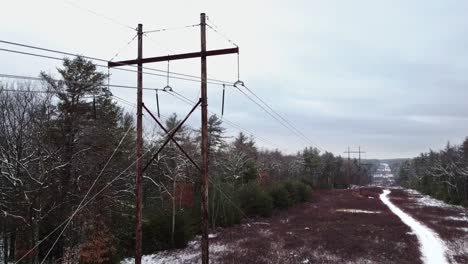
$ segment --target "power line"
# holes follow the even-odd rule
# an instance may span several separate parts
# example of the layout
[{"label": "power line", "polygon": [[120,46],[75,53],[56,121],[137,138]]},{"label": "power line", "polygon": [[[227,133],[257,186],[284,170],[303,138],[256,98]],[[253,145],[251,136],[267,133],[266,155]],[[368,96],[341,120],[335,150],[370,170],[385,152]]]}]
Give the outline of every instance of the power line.
[{"label": "power line", "polygon": [[117,25],[136,31],[136,29],[115,19],[104,15],[96,12],[92,10],[81,6],[77,4],[72,1],[68,0],[65,0],[63,1],[74,7],[82,10],[92,14],[96,16],[107,20]]},{"label": "power line", "polygon": [[[253,132],[248,130],[233,122],[224,117],[223,116],[222,121],[234,128],[247,134],[250,135],[256,139],[265,143],[271,146],[273,146],[286,152],[286,150],[284,149],[279,145],[269,140],[259,136],[256,136]],[[191,105],[195,104],[195,102],[186,97],[181,94],[176,92],[177,91],[173,91],[168,93],[173,96],[179,100],[189,105]],[[210,114],[215,115],[216,113],[209,111]]]},{"label": "power line", "polygon": [[[0,43],[34,49],[54,53],[70,56],[77,57],[79,56],[86,59],[98,61],[107,63],[108,60],[77,54],[45,48],[10,41],[0,40]],[[199,76],[192,75],[174,72],[170,72],[170,78],[189,81],[201,82],[201,77]],[[26,55],[39,57],[56,60],[65,60],[62,58],[60,58],[32,53],[0,48],[3,51],[16,53]],[[232,81],[226,81],[210,78],[208,78],[208,83],[211,84],[221,85],[225,84],[227,85],[231,85]],[[153,68],[143,67],[144,70],[159,72],[167,74],[167,71]],[[157,74],[153,73],[143,72],[143,74],[152,75],[162,77],[167,77],[167,75]],[[135,70],[125,69],[121,68],[114,68],[117,70],[132,72],[138,72]],[[96,66],[107,68],[109,66],[104,65],[96,64]],[[131,65],[123,65],[128,67],[137,68],[137,66]],[[181,77],[175,77],[177,76],[183,76]],[[186,77],[188,78],[181,78]]]},{"label": "power line", "polygon": [[305,143],[310,144],[310,143],[303,139],[296,131],[285,124],[285,122],[280,119],[273,114],[262,105],[256,101],[238,87],[236,86],[235,86],[238,90],[252,102],[262,109],[266,113],[280,124],[297,136],[298,136],[298,138],[305,142]]},{"label": "power line", "polygon": [[[274,114],[287,124],[287,125],[295,131],[297,132],[296,135],[298,134],[301,137],[307,141],[312,145],[315,145],[308,137],[301,132],[298,128],[293,125],[285,118],[276,111],[267,103],[262,99],[255,93],[250,89],[242,83],[242,86],[245,88],[256,98]],[[322,151],[323,151],[320,147],[316,146],[316,147]]]},{"label": "power line", "polygon": [[[4,51],[9,52],[25,55],[38,57],[55,60],[63,61],[66,59],[62,58],[61,58],[43,55],[33,53],[25,52],[14,50],[0,48],[0,51]],[[171,76],[168,77],[172,79],[173,79],[189,81],[196,82],[201,82],[201,80],[190,79],[186,78]],[[153,73],[145,72],[143,72],[143,74],[161,77],[167,78],[167,73],[166,75]],[[122,71],[131,72],[135,73],[138,71],[129,69],[121,68],[114,68],[114,69]],[[98,67],[109,69],[107,65],[98,64],[94,64]],[[223,83],[219,83],[208,82],[208,83],[216,85],[223,85]],[[227,86],[232,86],[231,82],[224,83]],[[83,56],[83,58],[87,58],[85,57]],[[75,55],[78,56],[80,55]]]},{"label": "power line", "polygon": [[[148,148],[142,156],[136,159],[127,167],[123,170],[115,177],[96,193],[87,201],[76,209],[76,213],[80,211],[94,200],[98,196],[108,188],[116,181],[121,178],[121,176],[133,166],[138,160],[143,158],[148,153],[154,150],[156,146],[152,148]],[[42,239],[27,252],[19,259],[14,264],[18,264],[36,248],[46,240],[53,234],[56,232],[64,225],[70,220],[72,219],[73,215],[73,214],[67,218],[47,235]],[[167,136],[170,132],[170,130],[168,134],[167,132],[163,137]]]},{"label": "power line", "polygon": [[173,27],[162,28],[158,29],[145,31],[143,32],[144,34],[149,33],[153,33],[169,31],[178,30],[183,29],[196,27],[201,25],[199,23],[197,24],[187,25],[183,26]]},{"label": "power line", "polygon": [[[320,150],[323,151],[320,147],[316,146],[312,141],[286,119],[276,111],[267,103],[263,100],[243,83],[239,81],[243,87],[247,89],[254,97],[262,103],[265,107],[255,101],[246,94],[238,87],[234,85],[237,89],[262,109],[269,115],[284,126],[291,131],[297,136],[309,144],[314,145]],[[239,46],[235,43],[228,37],[220,31],[219,27],[215,25],[211,19],[209,19],[212,25],[207,24],[207,26],[234,46],[238,47]],[[239,78],[239,71],[240,73],[239,56],[238,58],[238,80]]]},{"label": "power line", "polygon": [[118,51],[109,61],[113,61],[117,56],[119,56],[120,53],[125,49],[135,40],[138,35],[136,33],[133,38],[129,41],[119,50]]},{"label": "power line", "polygon": [[238,45],[232,41],[232,40],[222,33],[217,29],[209,24],[207,23],[206,25],[212,30],[224,39],[231,44],[236,47],[238,47]]},{"label": "power line", "polygon": [[[121,178],[121,176],[135,164],[142,156],[134,161],[126,168],[122,171],[114,178],[109,182],[99,191],[80,207],[77,208],[78,212],[80,211],[90,203],[99,195],[107,189],[112,183]],[[14,263],[16,264],[20,262],[23,259],[30,253],[47,239],[64,225],[65,225],[72,216],[70,216],[41,240],[30,250],[26,253],[18,260]],[[152,150],[148,149],[145,153],[146,154]]]},{"label": "power line", "polygon": [[[13,75],[0,73],[0,77],[6,78],[19,79],[37,81],[45,81],[45,80],[39,77],[26,76],[18,75]],[[55,91],[51,91],[23,90],[3,89],[2,88],[3,91],[22,92],[28,92],[49,93],[59,93]],[[104,84],[101,86],[106,86],[115,88],[130,89],[137,89],[137,87],[135,86],[122,85],[112,84]],[[148,87],[142,89],[147,90],[155,90],[164,91],[163,89],[157,88],[146,88]],[[76,82],[72,82],[70,83],[79,84],[88,84],[90,83]],[[54,79],[50,79],[54,81],[58,81],[60,80]]]},{"label": "power line", "polygon": [[209,28],[219,35],[231,44],[236,47],[238,47],[238,45],[228,37],[227,36],[226,34],[222,33],[218,26],[215,24],[213,20],[208,17],[208,21],[210,21],[210,22],[206,24]]},{"label": "power line", "polygon": [[41,264],[45,262],[47,258],[55,246],[58,241],[65,231],[74,217],[78,212],[78,210],[85,201],[88,196],[91,192],[94,187],[99,180],[105,170],[122,144],[124,140],[125,139],[132,128],[130,125],[126,132],[121,139],[104,166],[99,173],[91,185],[76,209],[71,216],[65,226],[60,233],[45,256]]},{"label": "power line", "polygon": [[[252,90],[244,86],[249,91],[259,100],[265,104],[270,110],[268,110],[262,105],[256,101],[243,91],[237,87],[236,88],[250,100],[258,106],[278,122],[286,128],[291,131],[297,136],[304,139],[305,136],[298,133],[302,133],[298,129],[293,127],[286,119],[281,116],[273,109],[263,100],[255,94],[254,94]],[[21,76],[17,75],[1,74],[0,72],[0,77],[22,79],[40,81],[45,81],[39,77]],[[178,98],[188,104],[192,104],[195,102],[177,92],[173,91],[172,93],[168,93]],[[222,118],[225,122],[235,128],[245,132],[253,136],[255,135],[251,132],[232,122],[225,118]],[[3,89],[3,91],[18,92],[24,92],[47,93],[58,93],[53,91],[43,91],[23,90]],[[108,84],[109,87],[117,88],[130,89],[137,89],[137,87],[124,85]],[[268,144],[273,145],[282,149],[279,145],[275,144],[259,137],[255,137]],[[148,90],[156,90],[168,92],[162,89],[152,88],[142,88]],[[323,151],[320,147],[316,146],[319,150]],[[271,111],[280,117],[278,117],[270,112]],[[309,144],[314,145],[312,142],[308,142]],[[210,114],[216,114],[214,113],[210,111]],[[52,79],[56,82],[58,80]]]}]

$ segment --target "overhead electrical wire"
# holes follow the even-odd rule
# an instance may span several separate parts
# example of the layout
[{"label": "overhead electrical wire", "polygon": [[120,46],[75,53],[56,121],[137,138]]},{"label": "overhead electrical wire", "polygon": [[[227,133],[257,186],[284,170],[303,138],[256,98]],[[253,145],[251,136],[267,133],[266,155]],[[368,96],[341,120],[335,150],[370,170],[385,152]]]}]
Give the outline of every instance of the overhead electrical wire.
[{"label": "overhead electrical wire", "polygon": [[[303,133],[277,112],[269,105],[257,95],[252,90],[245,86],[243,82],[238,81],[242,86],[246,88],[248,92],[252,94],[260,103],[256,101],[243,91],[239,87],[228,82],[214,79],[209,79],[214,82],[208,82],[209,84],[222,85],[223,87],[228,86],[234,86],[250,100],[257,105],[274,119],[307,143],[314,145],[312,141],[306,137]],[[191,81],[200,82],[199,77],[191,75],[170,72],[157,69],[147,68],[144,69],[162,72],[166,72],[167,75],[144,72],[144,74],[148,74],[163,77]],[[80,55],[55,50],[37,47],[23,44],[0,40],[0,43],[3,43],[20,46],[28,48],[37,49],[44,51],[58,53],[65,55],[80,56]],[[62,60],[64,59],[55,57],[19,51],[0,48],[0,50],[22,54],[57,60]],[[106,60],[85,56],[81,56],[88,59],[107,62]],[[175,76],[170,76],[170,74],[174,75],[185,76],[192,78],[197,78],[197,80],[177,77]],[[135,87],[112,85],[112,87],[127,88],[133,89]],[[221,35],[219,29],[215,26],[209,28],[211,28]],[[120,68],[114,68],[120,70],[134,72],[138,71]],[[97,66],[109,68],[106,66],[97,64]],[[230,41],[233,45],[237,46],[234,42]],[[134,37],[129,43],[135,39]],[[157,90],[156,88],[151,90]],[[321,150],[318,146],[317,148]]]},{"label": "overhead electrical wire", "polygon": [[[96,193],[80,207],[76,208],[77,212],[79,212],[80,211],[90,203],[98,196],[108,188],[112,183],[121,178],[122,175],[132,167],[133,167],[136,162],[145,156],[148,152],[152,151],[152,149],[150,148],[144,152],[142,156],[136,159],[127,167],[109,182],[100,190]],[[70,216],[67,218],[47,235],[42,239],[32,248],[27,252],[19,259],[15,262],[15,264],[19,263],[36,248],[46,240],[53,234],[56,232],[72,218],[72,216]]]},{"label": "overhead electrical wire", "polygon": [[227,35],[221,32],[221,31],[209,17],[207,17],[208,22],[206,24],[208,27],[216,33],[227,41],[232,45],[236,47],[240,47],[237,44],[228,37],[227,36]]},{"label": "overhead electrical wire", "polygon": [[87,8],[81,6],[72,1],[68,0],[65,0],[63,1],[74,7],[82,10],[92,14],[96,16],[107,20],[113,23],[122,27],[136,31],[137,29],[121,22],[115,19],[104,15]]},{"label": "overhead electrical wire", "polygon": [[[45,80],[39,77],[16,75],[6,74],[0,73],[0,78],[6,78],[19,79],[37,81],[45,81]],[[122,85],[114,84],[104,84],[101,86],[106,86],[114,88],[131,89],[137,89],[137,87],[135,86]],[[144,87],[141,89],[146,90],[158,90],[163,91],[163,89],[157,88],[152,88]],[[73,82],[71,83],[78,84],[86,84],[88,83],[77,82]],[[31,92],[49,92],[49,91],[36,91],[32,90]],[[50,79],[54,81],[58,81],[60,80],[54,79]],[[50,91],[52,93],[56,93],[58,92],[52,91]],[[23,90],[14,90],[20,92]]]},{"label": "overhead electrical wire", "polygon": [[[238,53],[237,60],[237,74],[238,80],[233,86],[239,90],[243,94],[251,101],[258,106],[275,120],[294,134],[300,138],[304,142],[313,146],[322,151],[324,150],[315,144],[303,133],[289,121],[272,108],[271,106],[262,99],[244,84],[244,82],[240,81],[240,59]],[[217,25],[208,17],[208,21],[207,26],[230,43],[236,47],[239,46],[223,33],[221,31]],[[258,102],[252,98],[247,94],[239,88],[239,85],[243,87],[259,101]]]},{"label": "overhead electrical wire", "polygon": [[[261,102],[259,103],[257,102],[251,98],[237,86],[236,87],[239,91],[247,97],[266,112],[272,117],[295,134],[301,138],[307,143],[310,144],[320,150],[323,151],[323,149],[322,149],[315,144],[297,128],[289,121],[281,115],[255,93],[249,88],[244,84],[240,85],[243,87],[259,101]],[[277,119],[279,118],[280,120]]]},{"label": "overhead electrical wire", "polygon": [[[79,56],[86,59],[98,61],[107,63],[108,60],[77,54],[45,48],[10,41],[0,40],[0,43],[17,46],[49,52],[54,53],[70,56],[77,57]],[[201,82],[201,77],[199,76],[192,75],[174,72],[170,72],[170,78],[189,81]],[[63,58],[59,58],[50,56],[32,53],[8,49],[0,48],[3,51],[39,57],[56,60],[64,60]],[[167,71],[153,68],[143,67],[144,70],[153,71],[158,72],[165,73],[165,75],[146,72],[143,72],[143,74],[152,75],[162,77],[167,77]],[[229,85],[233,82],[229,81],[225,81],[211,78],[207,78],[209,84],[221,85],[223,84]],[[113,69],[122,71],[137,72],[136,70],[133,70],[121,68],[113,68]],[[134,65],[121,65],[124,66],[134,68],[139,68]],[[108,68],[108,66],[104,65],[96,64],[96,66]],[[181,76],[183,77],[176,77]],[[186,77],[188,78],[181,78]]]},{"label": "overhead electrical wire", "polygon": [[125,49],[137,38],[138,34],[135,34],[133,38],[130,40],[120,49],[118,51],[109,61],[113,61],[115,58],[119,56],[121,52]]},{"label": "overhead electrical wire", "polygon": [[112,153],[103,167],[89,188],[79,204],[77,208],[72,214],[68,221],[65,225],[45,256],[42,261],[41,264],[45,262],[47,258],[52,251],[55,246],[73,219],[76,214],[78,213],[79,209],[83,204],[101,177],[104,171],[110,163],[110,162],[113,158],[122,144],[124,140],[127,136],[132,128],[132,126],[129,126],[129,127],[125,133],[120,140],[118,144],[114,149]]},{"label": "overhead electrical wire", "polygon": [[[260,141],[283,151],[285,151],[285,149],[271,140],[266,139],[262,137],[255,135],[253,132],[246,129],[224,117],[223,116],[222,121],[232,127],[249,135]],[[169,94],[173,96],[179,100],[189,105],[194,105],[196,102],[190,99],[175,91],[169,92]],[[209,110],[208,112],[213,115],[217,114]]]},{"label": "overhead electrical wire", "polygon": [[199,22],[198,24],[187,25],[183,26],[171,27],[157,29],[145,31],[142,33],[153,33],[169,31],[184,29],[200,26]]},{"label": "overhead electrical wire", "polygon": [[[239,88],[236,85],[236,88],[252,102],[262,109],[265,113],[266,113],[281,125],[290,131],[297,136],[303,141],[305,140],[297,134],[297,132],[292,129],[288,126],[282,121],[268,110],[263,106],[252,98],[247,94]],[[305,141],[308,145],[310,143],[306,141]]]},{"label": "overhead electrical wire", "polygon": [[[262,109],[275,120],[298,136],[304,140],[304,135],[298,132],[293,128],[289,127],[286,123],[276,116],[269,111],[263,106],[248,95],[237,86],[229,84],[227,85],[235,87],[250,100],[257,105]],[[5,51],[17,53],[27,55],[36,56],[51,59],[63,61],[65,59],[55,57],[37,54],[19,51],[4,49],[0,48],[0,50]],[[112,87],[127,88],[135,89],[134,87],[119,85],[112,85]],[[167,73],[166,75],[150,73],[149,74],[167,78],[168,76]],[[116,68],[116,69],[133,72],[138,72],[133,70],[128,69]],[[169,76],[170,78],[177,79],[184,79],[186,78],[182,78],[171,76]],[[97,64],[97,66],[108,68],[109,67]],[[306,143],[311,144],[311,142],[305,139]],[[198,80],[187,79],[191,81],[196,81]],[[323,151],[320,147],[316,146],[319,149]],[[241,85],[245,87],[242,81]],[[5,41],[0,40],[1,43]],[[150,90],[156,90],[155,88]],[[220,85],[217,82],[216,84]],[[33,77],[29,77],[30,79]],[[78,55],[73,55],[76,56]],[[148,89],[150,88],[145,88]]]}]

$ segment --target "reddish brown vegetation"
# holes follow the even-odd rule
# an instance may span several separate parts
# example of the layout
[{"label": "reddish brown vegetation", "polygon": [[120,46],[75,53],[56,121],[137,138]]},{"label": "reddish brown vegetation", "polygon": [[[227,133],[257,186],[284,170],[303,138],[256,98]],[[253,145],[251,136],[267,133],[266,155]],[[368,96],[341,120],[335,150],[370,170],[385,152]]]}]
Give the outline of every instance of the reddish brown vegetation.
[{"label": "reddish brown vegetation", "polygon": [[88,239],[88,241],[81,245],[80,256],[81,263],[94,263],[98,264],[103,263],[107,263],[111,259],[108,257],[115,253],[116,248],[112,245],[113,241],[113,237],[108,228],[102,223],[98,223],[98,224],[90,228]]},{"label": "reddish brown vegetation", "polygon": [[[219,259],[223,263],[300,263],[307,260],[311,263],[335,263],[350,262],[361,263],[367,261],[378,263],[420,263],[420,255],[416,238],[408,234],[410,230],[398,217],[391,213],[388,209],[377,197],[383,191],[379,188],[365,188],[367,189],[322,191],[314,191],[314,202],[301,205],[279,213],[270,219],[258,219],[262,222],[251,221],[242,225],[220,231],[220,235],[211,242],[227,246],[231,249]],[[356,209],[381,213],[356,213],[335,211],[338,209]]]}]

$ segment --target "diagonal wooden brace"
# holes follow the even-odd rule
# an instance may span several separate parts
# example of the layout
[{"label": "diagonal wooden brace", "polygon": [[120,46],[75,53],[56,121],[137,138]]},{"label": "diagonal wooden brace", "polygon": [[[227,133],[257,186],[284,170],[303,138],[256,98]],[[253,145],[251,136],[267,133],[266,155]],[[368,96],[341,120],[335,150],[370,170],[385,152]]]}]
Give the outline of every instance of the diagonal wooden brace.
[{"label": "diagonal wooden brace", "polygon": [[[176,140],[172,137],[170,137],[170,139],[179,149],[194,166],[199,170],[200,170],[200,168],[199,166],[190,156]],[[164,126],[161,122],[161,121],[157,119],[147,107],[143,104],[142,106],[149,114],[155,121],[166,134],[170,132],[164,127]]]},{"label": "diagonal wooden brace", "polygon": [[[187,115],[179,124],[167,137],[163,144],[159,149],[152,157],[143,169],[144,172],[150,164],[154,161],[159,154],[164,148],[168,143],[171,140],[175,141],[173,138],[176,133],[182,126],[186,121],[190,115],[194,112],[197,107],[201,104],[201,100],[200,99]],[[198,165],[197,166],[199,169]]]}]

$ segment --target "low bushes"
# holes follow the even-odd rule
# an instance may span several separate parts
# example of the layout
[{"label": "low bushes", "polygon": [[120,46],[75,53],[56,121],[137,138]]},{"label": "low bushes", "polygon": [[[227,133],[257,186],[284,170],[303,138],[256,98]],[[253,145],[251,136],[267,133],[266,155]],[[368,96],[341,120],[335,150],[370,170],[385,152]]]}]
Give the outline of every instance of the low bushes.
[{"label": "low bushes", "polygon": [[280,209],[284,209],[289,207],[293,205],[293,201],[290,197],[290,194],[286,188],[284,183],[276,183],[271,186],[270,187],[268,191],[269,193],[272,198],[274,207]]},{"label": "low bushes", "polygon": [[[274,210],[279,210],[288,208],[296,204],[310,200],[311,188],[303,182],[297,181],[289,180],[274,183],[267,186],[263,186],[253,182],[243,185],[219,182],[211,184],[209,192],[209,220],[211,228],[222,227],[227,227],[240,223],[243,217],[267,217],[271,216]],[[145,219],[143,229],[143,254],[149,254],[161,250],[185,247],[190,240],[199,232],[200,220],[199,210],[200,206],[199,200],[193,209],[179,209],[176,214],[175,219],[175,231],[172,235],[172,217],[171,210],[166,209],[165,211],[157,213]]]},{"label": "low bushes", "polygon": [[240,203],[240,207],[244,213],[248,216],[258,216],[267,217],[272,215],[273,209],[273,204],[272,197],[261,187],[257,184],[253,183],[250,183],[245,185],[240,188],[238,194],[238,198]]},{"label": "low bushes", "polygon": [[170,211],[161,212],[156,214],[146,220],[143,225],[143,254],[149,254],[154,252],[157,250],[162,250],[174,248],[184,248],[190,240],[193,239],[198,230],[198,225],[197,218],[194,213],[189,210],[178,210],[175,216],[175,225],[174,234],[172,234],[172,216]]},{"label": "low bushes", "polygon": [[234,185],[223,183],[214,183],[210,186],[209,195],[209,209],[210,217],[209,215],[210,226],[215,227],[217,226],[226,227],[234,225],[240,223],[242,215],[239,209],[240,207],[240,203],[236,193],[237,193],[236,188]]},{"label": "low bushes", "polygon": [[267,186],[263,186],[252,182],[244,185],[218,184],[210,188],[210,225],[213,227],[220,226],[224,227],[233,225],[239,223],[242,217],[253,217],[258,216],[263,217],[267,217],[272,215],[274,208],[279,210],[288,208],[296,204],[309,201],[311,196],[311,188],[306,184],[300,181],[290,180],[273,183]]},{"label": "low bushes", "polygon": [[269,187],[269,193],[273,200],[274,207],[280,209],[284,209],[296,204],[303,202],[309,201],[311,197],[311,187],[302,182],[291,180],[276,183]]}]

